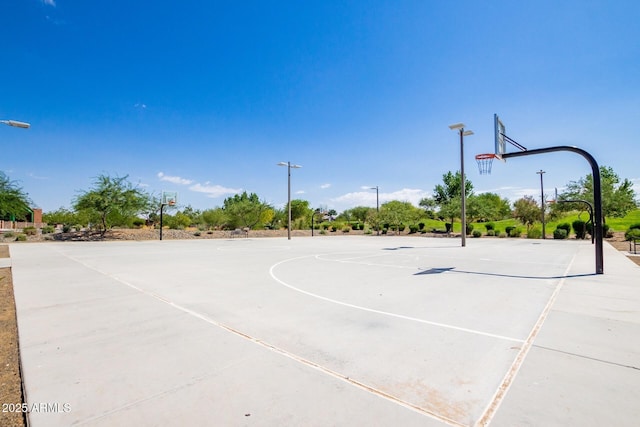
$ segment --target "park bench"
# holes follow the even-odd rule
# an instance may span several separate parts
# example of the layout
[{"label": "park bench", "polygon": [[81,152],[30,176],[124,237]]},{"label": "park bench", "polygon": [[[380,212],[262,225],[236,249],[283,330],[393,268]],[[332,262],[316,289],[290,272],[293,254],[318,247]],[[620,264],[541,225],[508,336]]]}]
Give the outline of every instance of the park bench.
[{"label": "park bench", "polygon": [[248,237],[248,228],[243,228],[245,229],[236,228],[238,229],[232,230],[230,232],[230,236],[231,238],[238,237]]}]

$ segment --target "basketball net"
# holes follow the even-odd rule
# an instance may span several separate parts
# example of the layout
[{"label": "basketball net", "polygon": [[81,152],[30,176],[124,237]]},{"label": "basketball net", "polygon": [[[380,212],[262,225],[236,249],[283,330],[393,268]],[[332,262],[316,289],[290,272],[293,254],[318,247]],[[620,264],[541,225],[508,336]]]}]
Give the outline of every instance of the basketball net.
[{"label": "basketball net", "polygon": [[488,153],[486,154],[479,154],[475,156],[476,162],[477,160],[480,175],[487,175],[491,174],[491,170],[493,161],[497,155]]}]

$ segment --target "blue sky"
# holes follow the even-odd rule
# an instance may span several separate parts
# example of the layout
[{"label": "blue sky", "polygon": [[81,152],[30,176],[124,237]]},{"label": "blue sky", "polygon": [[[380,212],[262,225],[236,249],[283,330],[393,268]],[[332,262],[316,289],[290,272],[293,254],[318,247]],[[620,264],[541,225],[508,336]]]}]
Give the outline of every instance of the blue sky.
[{"label": "blue sky", "polygon": [[321,1],[311,2],[265,1],[149,1],[13,0],[4,3],[0,23],[0,38],[4,41],[0,79],[0,118],[30,122],[30,130],[0,126],[1,169],[24,188],[36,205],[47,211],[70,206],[75,196],[90,188],[96,175],[125,176],[148,192],[177,191],[180,204],[206,209],[222,205],[223,199],[239,191],[253,192],[279,208],[287,201],[287,170],[275,164],[288,161],[304,167],[292,171],[292,197],[340,211],[358,205],[375,206],[375,192],[362,187],[380,186],[380,202],[395,199],[416,203],[442,181],[442,174],[460,169],[459,137],[447,125],[461,121],[476,134],[465,139],[465,169],[476,193],[491,191],[513,200],[525,195],[540,197],[539,169],[545,170],[544,181],[548,193],[590,173],[587,161],[572,153],[547,154],[494,163],[492,176],[479,176],[474,155],[493,152],[493,113],[497,113],[506,125],[507,135],[530,149],[558,145],[575,145],[590,152],[601,165],[611,166],[623,178],[631,179],[640,194],[640,152],[637,129],[640,122],[640,2],[634,1]]}]

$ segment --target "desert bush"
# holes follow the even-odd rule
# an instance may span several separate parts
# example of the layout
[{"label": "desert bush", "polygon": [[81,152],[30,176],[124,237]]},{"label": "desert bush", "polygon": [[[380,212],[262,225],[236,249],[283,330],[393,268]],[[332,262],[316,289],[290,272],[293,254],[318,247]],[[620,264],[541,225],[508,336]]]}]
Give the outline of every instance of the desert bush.
[{"label": "desert bush", "polygon": [[417,233],[418,229],[419,229],[418,225],[410,225],[409,228],[410,231],[408,232],[411,234]]},{"label": "desert bush", "polygon": [[195,231],[194,234],[194,236],[201,236],[201,232],[199,231]]},{"label": "desert bush", "polygon": [[23,233],[28,236],[32,236],[36,235],[37,231],[37,230],[35,227],[31,226],[27,227],[26,226],[23,230]]},{"label": "desert bush", "polygon": [[491,222],[489,222],[485,224],[485,229],[486,227],[487,232],[496,230],[495,229],[495,224]]},{"label": "desert bush", "polygon": [[45,234],[49,234],[54,233],[56,227],[49,225],[46,226],[42,227],[42,233]]},{"label": "desert bush", "polygon": [[515,229],[517,227],[513,226],[506,226],[505,228],[505,232],[507,235],[511,235],[511,231]]},{"label": "desert bush", "polygon": [[27,241],[27,235],[25,234],[18,234],[16,237],[15,241]]},{"label": "desert bush", "polygon": [[145,223],[145,220],[139,218],[135,218],[132,222],[133,226],[137,228],[141,228]]},{"label": "desert bush", "polygon": [[474,238],[478,238],[482,236],[482,232],[478,230],[474,230],[472,234]]},{"label": "desert bush", "polygon": [[467,235],[471,235],[475,225],[468,223],[466,225],[466,233]]},{"label": "desert bush", "polygon": [[501,238],[505,238],[507,237],[507,233],[506,232],[503,232],[499,233],[498,237]]},{"label": "desert bush", "polygon": [[487,230],[487,231],[486,235],[489,236],[495,236],[495,232],[492,228],[491,230]]},{"label": "desert bush", "polygon": [[5,232],[3,235],[3,237],[7,238],[11,238],[15,236],[15,234],[14,233],[9,231],[10,232]]},{"label": "desert bush", "polygon": [[351,228],[350,227],[345,225],[342,229],[343,234],[344,233],[346,233],[350,232]]},{"label": "desert bush", "polygon": [[567,236],[569,236],[571,232],[571,225],[568,223],[559,223],[556,228],[559,229],[564,229],[566,232]]}]

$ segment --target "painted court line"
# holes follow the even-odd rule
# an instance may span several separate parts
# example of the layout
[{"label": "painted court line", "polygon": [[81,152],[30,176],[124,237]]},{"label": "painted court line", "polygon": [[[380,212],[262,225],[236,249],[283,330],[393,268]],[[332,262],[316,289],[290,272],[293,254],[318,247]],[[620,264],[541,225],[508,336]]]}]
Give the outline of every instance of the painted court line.
[{"label": "painted court line", "polygon": [[[531,331],[528,337],[510,368],[507,372],[501,384],[494,395],[491,401],[475,426],[488,426],[491,422],[501,404],[509,390],[527,355],[534,341],[542,327],[564,284],[566,277],[562,277],[558,283],[554,291]],[[567,276],[577,256],[576,252],[568,265],[563,276]]]},{"label": "painted court line", "polygon": [[[173,302],[156,293],[141,288],[115,276],[87,264],[72,256],[59,252],[67,258],[87,268],[110,278],[130,288],[164,303],[176,309],[249,341],[266,349],[270,350],[313,369],[356,387],[362,390],[392,402],[413,411],[445,423],[452,426],[461,427],[462,424],[443,415],[435,413],[394,396],[388,393],[370,386],[331,369],[299,356],[286,350],[244,333],[207,316]],[[141,402],[141,400],[114,410],[97,417],[105,416]],[[179,388],[166,391],[173,392]],[[165,395],[161,393],[157,396]]]},{"label": "painted court line", "polygon": [[517,338],[509,337],[471,329],[440,323],[403,315],[395,313],[387,312],[370,308],[356,305],[333,299],[309,292],[289,284],[277,277],[274,272],[275,268],[285,263],[306,258],[315,257],[315,254],[306,256],[296,257],[281,261],[271,266],[269,272],[272,278],[283,286],[295,291],[312,297],[321,300],[346,307],[363,311],[410,321],[426,324],[437,327],[445,328],[472,334],[524,344],[525,340]]}]

